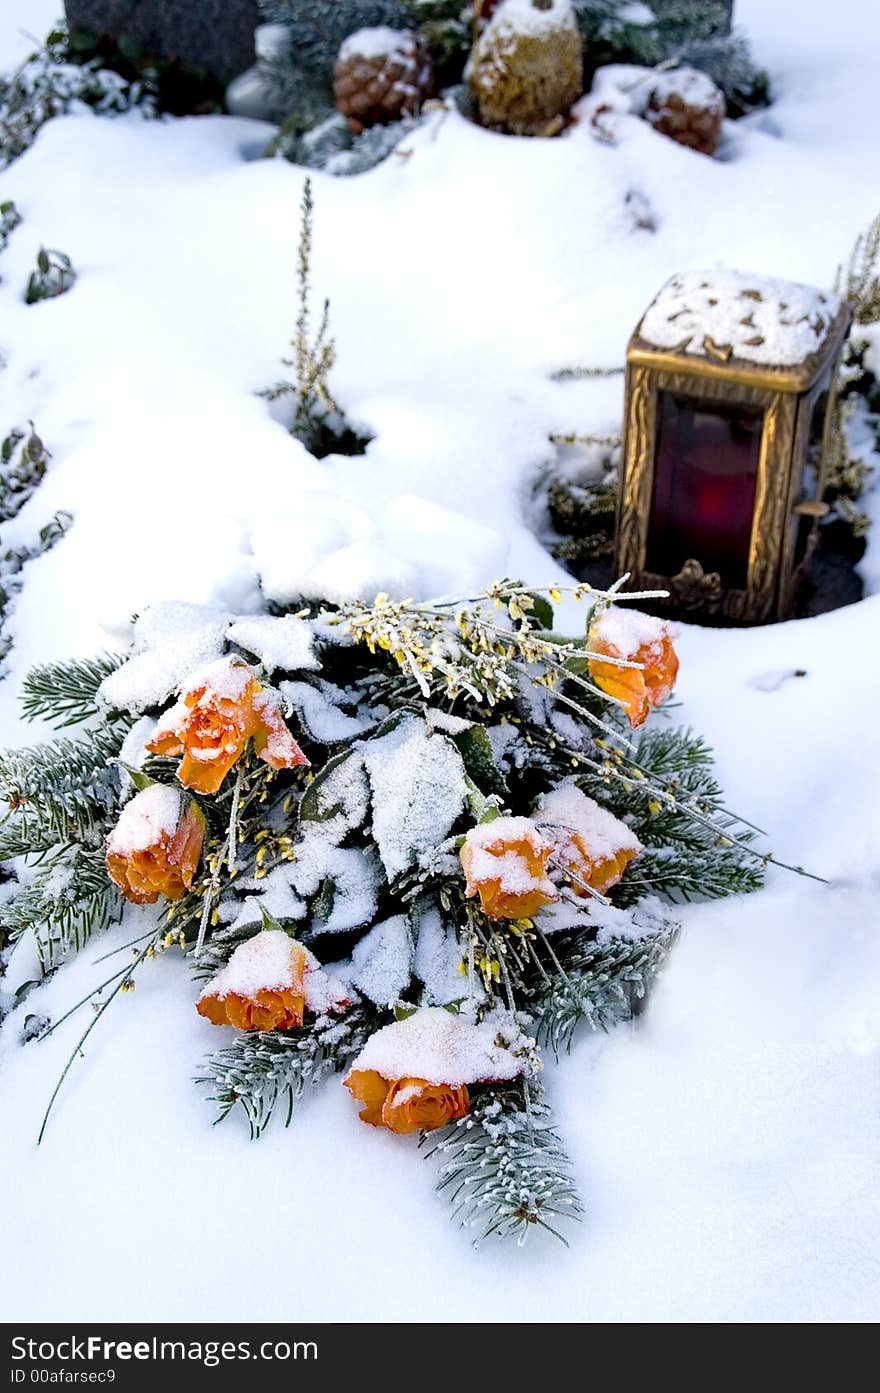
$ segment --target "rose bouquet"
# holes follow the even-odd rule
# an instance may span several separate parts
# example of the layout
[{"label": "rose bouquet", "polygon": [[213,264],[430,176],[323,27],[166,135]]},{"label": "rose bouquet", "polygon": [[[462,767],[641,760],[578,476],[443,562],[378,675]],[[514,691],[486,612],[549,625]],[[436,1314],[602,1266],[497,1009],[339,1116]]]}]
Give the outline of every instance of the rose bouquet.
[{"label": "rose bouquet", "polygon": [[625,596],[578,586],[571,592],[590,606],[581,636],[568,639],[554,631],[555,590],[539,594],[507,580],[468,600],[308,605],[294,612],[239,617],[190,605],[158,605],[135,620],[131,655],[39,668],[25,681],[25,714],[83,726],[81,735],[0,758],[0,790],[9,810],[0,830],[0,856],[15,867],[20,887],[3,908],[0,935],[35,938],[45,973],[124,913],[134,932],[124,967],[95,986],[88,1033],[149,962],[170,949],[184,952],[200,980],[194,1007],[221,1043],[199,1075],[221,1116],[242,1110],[256,1137],[284,1101],[288,1122],[306,1087],[339,1073],[365,1124],[427,1139],[457,1214],[480,1235],[559,1228],[582,1210],[542,1083],[542,1052],[567,1047],[578,1024],[603,1029],[636,1013],[677,934],[669,902],[747,890],[759,884],[767,856],[752,845],[753,831],[723,810],[705,745],[664,716],[645,722],[673,689],[678,664],[668,624],[624,605]]}]

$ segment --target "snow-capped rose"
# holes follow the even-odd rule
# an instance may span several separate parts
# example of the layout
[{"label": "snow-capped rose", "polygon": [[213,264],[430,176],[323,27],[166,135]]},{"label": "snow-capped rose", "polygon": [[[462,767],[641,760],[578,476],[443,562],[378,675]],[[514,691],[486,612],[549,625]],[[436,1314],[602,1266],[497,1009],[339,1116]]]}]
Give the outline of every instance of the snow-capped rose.
[{"label": "snow-capped rose", "polygon": [[139,904],[153,904],[161,895],[170,900],[179,900],[191,887],[201,854],[205,831],[205,819],[200,809],[177,789],[156,783],[136,794],[123,810],[106,846],[106,862],[108,873],[127,900]]},{"label": "snow-capped rose", "polygon": [[530,819],[522,817],[499,817],[493,821],[477,825],[468,832],[460,852],[460,859],[466,878],[466,895],[479,895],[482,910],[490,919],[516,919],[529,918],[545,905],[558,900],[558,893],[548,877],[547,865],[554,848]]},{"label": "snow-capped rose", "polygon": [[192,676],[180,690],[178,702],[163,716],[146,748],[157,755],[183,756],[177,775],[183,785],[205,795],[217,792],[230,769],[238,762],[252,738],[257,755],[274,769],[290,769],[309,762],[283,722],[278,694],[261,686],[252,667],[227,656]]},{"label": "snow-capped rose", "polygon": [[535,814],[543,833],[553,842],[556,862],[567,874],[571,890],[577,895],[588,896],[587,886],[602,894],[619,882],[627,866],[644,848],[629,827],[586,795],[573,783],[566,782],[543,797]]},{"label": "snow-capped rose", "polygon": [[301,1026],[307,1008],[319,1015],[342,1009],[349,1004],[341,985],[325,972],[311,953],[281,929],[267,929],[257,933],[236,949],[226,966],[205,987],[196,1005],[198,1013],[215,1025],[229,1025],[244,1031],[285,1030]]},{"label": "snow-capped rose", "polygon": [[[591,678],[602,691],[622,703],[633,730],[643,724],[652,708],[667,698],[672,690],[678,673],[679,663],[673,644],[670,626],[662,620],[636,611],[614,607],[604,612],[590,627],[588,637],[588,665]],[[640,667],[624,667],[602,660],[602,655],[624,662],[637,663]]]},{"label": "snow-capped rose", "polygon": [[479,1024],[438,1007],[422,1008],[372,1034],[343,1082],[355,1100],[363,1104],[359,1120],[400,1134],[434,1130],[467,1115],[469,1108],[468,1086],[474,1083],[507,1080],[520,1076],[525,1070],[524,1053],[515,1051],[523,1039],[512,1017],[503,1012]]},{"label": "snow-capped rose", "polygon": [[390,1082],[374,1071],[351,1071],[344,1082],[355,1100],[365,1104],[360,1114],[360,1120],[370,1125],[384,1127],[399,1135],[438,1129],[468,1114],[470,1099],[465,1085],[433,1084],[423,1079],[405,1078]]}]

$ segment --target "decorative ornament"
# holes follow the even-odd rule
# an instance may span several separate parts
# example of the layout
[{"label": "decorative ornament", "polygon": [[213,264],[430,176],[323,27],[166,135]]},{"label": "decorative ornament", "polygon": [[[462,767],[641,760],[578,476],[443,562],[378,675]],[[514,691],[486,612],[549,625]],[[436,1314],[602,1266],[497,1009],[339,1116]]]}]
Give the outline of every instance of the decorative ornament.
[{"label": "decorative ornament", "polygon": [[226,657],[192,676],[179,692],[180,701],[163,716],[146,748],[154,754],[183,757],[177,772],[181,784],[203,794],[216,794],[229,770],[238,762],[251,739],[258,757],[274,769],[291,769],[309,763],[283,722],[278,694],[261,686],[252,667],[245,663]]},{"label": "decorative ornament", "polygon": [[690,67],[680,67],[659,74],[651,82],[650,91],[643,116],[655,130],[682,145],[709,156],[715,153],[720,142],[726,107],[724,93],[706,74]]},{"label": "decorative ornament", "polygon": [[491,920],[531,918],[542,907],[555,901],[559,895],[546,873],[553,846],[539,831],[530,819],[522,817],[499,817],[472,828],[467,834],[460,852],[460,859],[466,878],[466,895],[479,895],[481,909]]},{"label": "decorative ornament", "polygon": [[570,109],[583,93],[582,42],[571,0],[503,0],[475,42],[467,72],[483,126],[520,136],[550,136],[562,129]]},{"label": "decorative ornament", "polygon": [[590,677],[603,692],[622,705],[633,730],[642,726],[651,709],[669,697],[675,682],[679,665],[669,626],[664,621],[634,610],[605,610],[590,626],[588,636],[588,666]]},{"label": "decorative ornament", "polygon": [[160,895],[171,901],[180,900],[191,887],[201,854],[206,825],[204,816],[195,803],[173,787],[153,783],[135,795],[123,809],[106,845],[107,871],[126,899],[137,904],[154,904]]},{"label": "decorative ornament", "polygon": [[411,31],[379,27],[360,29],[348,37],[341,46],[334,70],[334,92],[338,111],[347,118],[351,129],[357,133],[372,126],[396,121],[407,115],[414,116],[434,91],[433,76],[430,56],[419,35]]},{"label": "decorative ornament", "polygon": [[670,591],[672,608],[738,623],[757,623],[788,616],[798,582],[808,566],[818,520],[828,511],[823,498],[841,355],[851,320],[850,307],[835,292],[719,268],[676,274],[658,293],[631,338],[627,355],[625,425],[615,565],[638,585]]}]

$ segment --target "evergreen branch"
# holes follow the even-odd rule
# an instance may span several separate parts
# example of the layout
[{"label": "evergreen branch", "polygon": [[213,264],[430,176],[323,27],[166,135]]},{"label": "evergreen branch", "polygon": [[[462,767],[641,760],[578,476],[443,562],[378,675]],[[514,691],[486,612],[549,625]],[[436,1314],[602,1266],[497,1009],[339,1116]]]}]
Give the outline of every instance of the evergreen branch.
[{"label": "evergreen branch", "polygon": [[570,1049],[575,1030],[581,1023],[594,1031],[611,1029],[616,1024],[633,1017],[665,964],[679,934],[679,927],[673,920],[638,938],[586,939],[583,934],[561,935],[554,938],[554,949],[560,968],[537,982],[528,1004],[538,1015],[538,1036],[558,1057],[561,1051]]},{"label": "evergreen branch", "polygon": [[106,654],[96,658],[46,664],[32,669],[22,683],[22,712],[26,720],[45,719],[57,729],[78,724],[98,714],[97,691],[104,679],[119,667],[123,660],[122,655]]},{"label": "evergreen branch", "polygon": [[241,1035],[231,1045],[209,1058],[196,1082],[211,1089],[208,1099],[218,1110],[217,1122],[224,1119],[238,1103],[245,1111],[252,1139],[258,1138],[268,1125],[278,1104],[286,1099],[285,1127],[290,1124],[297,1103],[307,1087],[317,1085],[329,1074],[341,1071],[359,1052],[378,1023],[377,1015],[358,1005],[337,1018],[322,1018],[311,1027],[287,1032],[254,1032]]},{"label": "evergreen branch", "polygon": [[119,794],[119,772],[107,762],[119,753],[120,729],[103,725],[76,739],[63,737],[43,746],[0,752],[0,799],[9,809],[6,819],[0,824],[0,861],[14,855],[46,851],[58,843],[77,842],[94,846],[104,838],[109,820],[115,815]]},{"label": "evergreen branch", "polygon": [[92,936],[102,931],[121,917],[122,902],[116,887],[107,875],[103,852],[70,845],[47,856],[36,869],[32,879],[0,910],[0,939],[7,936],[13,943],[29,930],[33,932],[43,971],[48,971],[69,954],[80,950]]},{"label": "evergreen branch", "polygon": [[538,1084],[521,1080],[488,1088],[472,1097],[470,1112],[442,1132],[425,1154],[441,1158],[441,1174],[437,1189],[448,1193],[454,1216],[462,1227],[476,1230],[475,1245],[493,1233],[500,1238],[515,1236],[521,1245],[533,1228],[542,1227],[567,1244],[557,1222],[582,1218],[583,1209],[571,1171],[571,1164],[556,1131],[548,1104]]}]

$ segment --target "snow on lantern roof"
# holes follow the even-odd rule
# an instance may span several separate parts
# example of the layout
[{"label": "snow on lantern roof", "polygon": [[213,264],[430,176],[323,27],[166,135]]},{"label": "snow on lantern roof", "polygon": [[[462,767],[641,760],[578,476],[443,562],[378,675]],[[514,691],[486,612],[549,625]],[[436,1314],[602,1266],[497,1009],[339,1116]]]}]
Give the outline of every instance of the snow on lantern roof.
[{"label": "snow on lantern roof", "polygon": [[662,288],[644,316],[637,332],[642,341],[654,348],[721,362],[733,358],[765,367],[793,368],[812,358],[823,348],[840,315],[843,303],[836,293],[767,277],[718,268],[677,273]]}]

